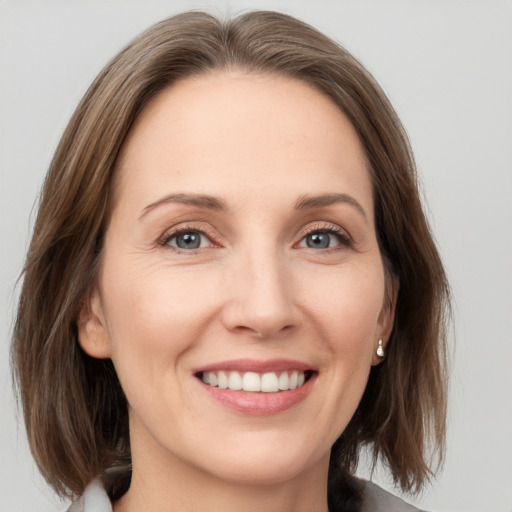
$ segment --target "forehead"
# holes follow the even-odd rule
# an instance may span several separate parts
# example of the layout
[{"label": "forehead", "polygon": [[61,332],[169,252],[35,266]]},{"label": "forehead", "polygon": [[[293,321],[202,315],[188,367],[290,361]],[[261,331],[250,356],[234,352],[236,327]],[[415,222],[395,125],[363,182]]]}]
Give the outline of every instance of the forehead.
[{"label": "forehead", "polygon": [[[230,193],[239,198],[251,197],[251,192],[274,189],[297,194],[330,192],[332,188],[355,189],[354,193],[371,196],[371,185],[361,144],[349,120],[330,99],[312,86],[296,79],[273,75],[246,73],[239,71],[224,71],[183,80],[167,88],[154,98],[137,119],[124,144],[118,164],[117,199],[128,197],[134,200],[157,193],[192,192],[223,196]],[[351,190],[334,190],[343,193]]]}]

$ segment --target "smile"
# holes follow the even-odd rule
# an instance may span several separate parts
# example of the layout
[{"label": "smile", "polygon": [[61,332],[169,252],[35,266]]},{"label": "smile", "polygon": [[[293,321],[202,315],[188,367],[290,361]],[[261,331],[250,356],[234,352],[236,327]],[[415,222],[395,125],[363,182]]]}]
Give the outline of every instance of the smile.
[{"label": "smile", "polygon": [[312,371],[294,370],[293,371],[273,372],[268,372],[261,374],[250,371],[245,372],[231,371],[219,371],[201,372],[198,376],[204,384],[221,389],[227,389],[233,391],[239,391],[271,393],[293,390],[302,387],[312,374]]},{"label": "smile", "polygon": [[215,363],[196,369],[193,373],[203,390],[216,402],[227,408],[246,415],[267,416],[281,413],[306,399],[313,387],[319,372],[308,364],[296,360],[280,359],[261,361],[246,359],[240,359]]}]

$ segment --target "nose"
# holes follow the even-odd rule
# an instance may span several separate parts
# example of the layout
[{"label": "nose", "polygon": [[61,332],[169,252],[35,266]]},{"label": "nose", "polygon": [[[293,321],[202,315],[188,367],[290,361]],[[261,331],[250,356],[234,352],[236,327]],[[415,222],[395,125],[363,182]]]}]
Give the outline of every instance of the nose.
[{"label": "nose", "polygon": [[298,310],[293,299],[293,280],[285,258],[281,256],[273,247],[266,249],[262,248],[250,251],[239,258],[230,271],[226,284],[230,289],[226,290],[228,299],[224,305],[222,316],[224,325],[228,330],[248,335],[255,338],[268,339],[281,336],[298,326]]}]

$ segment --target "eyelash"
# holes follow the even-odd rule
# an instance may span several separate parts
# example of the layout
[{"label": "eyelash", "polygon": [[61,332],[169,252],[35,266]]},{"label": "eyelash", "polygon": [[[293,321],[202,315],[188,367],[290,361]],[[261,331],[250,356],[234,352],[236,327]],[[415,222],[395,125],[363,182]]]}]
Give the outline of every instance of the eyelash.
[{"label": "eyelash", "polygon": [[212,244],[216,245],[215,240],[215,235],[202,227],[191,225],[185,225],[167,232],[161,237],[159,241],[159,245],[165,247],[167,246],[176,251],[181,252],[191,252],[201,250],[199,249],[185,249],[181,250],[180,248],[174,247],[169,246],[169,242],[173,239],[178,237],[181,235],[189,233],[197,233],[204,236],[210,240]]},{"label": "eyelash", "polygon": [[[330,223],[328,224],[319,224],[309,227],[306,231],[302,233],[299,243],[305,238],[310,235],[316,233],[321,233],[325,234],[336,235],[338,238],[341,246],[348,247],[352,246],[352,240],[346,231],[335,225]],[[325,251],[334,250],[338,249],[338,247],[333,247],[329,248],[323,249]],[[317,249],[313,249],[316,251]]]},{"label": "eyelash", "polygon": [[[191,225],[185,225],[167,232],[159,239],[158,244],[163,247],[169,247],[173,250],[179,252],[185,252],[189,253],[198,251],[202,248],[194,249],[182,249],[175,247],[170,247],[169,242],[173,239],[188,233],[197,233],[208,238],[213,245],[219,247],[217,243],[215,234],[210,232],[202,227]],[[350,247],[352,244],[352,240],[346,231],[333,224],[319,224],[309,227],[302,233],[298,243],[302,242],[307,236],[316,233],[321,233],[335,235],[338,237],[341,246]],[[324,248],[323,251],[335,250],[339,247]],[[319,249],[313,249],[316,251]]]}]

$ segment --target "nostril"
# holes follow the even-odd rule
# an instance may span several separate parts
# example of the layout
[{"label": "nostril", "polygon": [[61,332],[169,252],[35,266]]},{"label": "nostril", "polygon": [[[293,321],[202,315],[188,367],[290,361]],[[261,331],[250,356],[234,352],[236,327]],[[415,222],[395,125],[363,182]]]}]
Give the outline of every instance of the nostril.
[{"label": "nostril", "polygon": [[294,329],[294,325],[286,325],[283,327],[278,327],[270,325],[262,325],[264,324],[257,325],[254,322],[253,326],[249,326],[241,325],[234,327],[232,330],[241,334],[248,334],[256,337],[261,339],[265,339],[275,337],[280,335],[287,334]]}]

